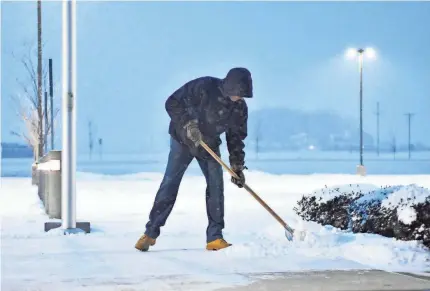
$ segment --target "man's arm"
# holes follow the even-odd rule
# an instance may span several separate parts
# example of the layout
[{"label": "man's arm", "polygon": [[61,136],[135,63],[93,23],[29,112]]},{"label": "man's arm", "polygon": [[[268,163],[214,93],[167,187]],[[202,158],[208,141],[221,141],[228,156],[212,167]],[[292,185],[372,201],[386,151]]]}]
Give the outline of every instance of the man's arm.
[{"label": "man's arm", "polygon": [[243,168],[245,163],[245,155],[244,148],[245,146],[244,141],[247,136],[247,130],[248,110],[247,106],[245,102],[243,102],[239,109],[237,121],[237,124],[233,125],[231,128],[226,131],[226,140],[229,153],[229,157],[230,165],[234,168]]},{"label": "man's arm", "polygon": [[209,79],[205,77],[202,77],[191,81],[187,83],[173,93],[167,100],[165,104],[165,108],[174,123],[178,124],[182,127],[190,121],[198,118],[196,109],[199,107],[201,100],[205,93],[205,86]]}]

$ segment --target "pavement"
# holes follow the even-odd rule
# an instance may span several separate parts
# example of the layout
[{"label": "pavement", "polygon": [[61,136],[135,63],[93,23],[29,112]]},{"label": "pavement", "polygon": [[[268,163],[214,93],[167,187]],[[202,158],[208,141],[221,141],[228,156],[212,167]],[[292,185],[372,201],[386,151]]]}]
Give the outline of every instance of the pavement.
[{"label": "pavement", "polygon": [[225,288],[217,289],[217,291],[275,291],[294,291],[298,290],[303,291],[367,291],[398,290],[419,291],[430,290],[430,274],[425,274],[417,275],[406,273],[392,273],[376,270],[364,270],[362,271],[328,271],[285,273],[247,274],[241,274],[256,282],[249,285],[229,288]]},{"label": "pavement", "polygon": [[243,273],[225,274],[212,277],[207,277],[202,280],[194,281],[195,277],[186,275],[170,276],[143,276],[139,279],[115,278],[108,280],[104,278],[70,278],[61,282],[50,282],[52,278],[48,276],[38,283],[25,280],[17,284],[0,280],[0,291],[56,291],[60,290],[69,291],[187,291],[286,291],[383,291],[388,290],[407,291],[430,291],[430,274],[420,275],[397,273],[392,273],[376,270],[355,270],[353,271],[332,271],[265,273]]}]

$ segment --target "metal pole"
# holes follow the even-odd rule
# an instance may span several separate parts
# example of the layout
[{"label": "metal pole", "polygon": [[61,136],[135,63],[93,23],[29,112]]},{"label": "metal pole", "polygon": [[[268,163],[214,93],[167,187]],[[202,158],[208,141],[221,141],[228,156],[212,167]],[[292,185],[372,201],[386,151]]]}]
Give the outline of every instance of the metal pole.
[{"label": "metal pole", "polygon": [[72,229],[76,228],[76,201],[75,197],[76,187],[75,179],[76,165],[76,144],[75,140],[76,130],[76,114],[75,110],[76,98],[75,94],[76,92],[76,0],[63,0],[63,39],[62,37],[63,45],[62,57],[63,65],[62,71],[63,93],[62,99],[63,121],[63,128],[62,137],[63,141],[62,160],[62,225],[63,229]]},{"label": "metal pole", "polygon": [[44,138],[44,142],[45,154],[49,151],[47,150],[48,142],[48,122],[48,100],[47,93],[45,90],[44,99],[44,115],[45,123]]},{"label": "metal pole", "polygon": [[379,156],[380,152],[380,138],[379,133],[380,135],[379,130],[379,119],[380,113],[379,106],[379,102],[377,102],[377,114],[376,112],[377,118],[377,156]]},{"label": "metal pole", "polygon": [[50,117],[51,133],[50,131],[51,139],[51,150],[55,149],[54,148],[54,125],[53,106],[53,85],[52,66],[52,59],[49,59],[49,74],[50,92]]},{"label": "metal pole", "polygon": [[411,114],[409,114],[408,123],[408,159],[412,158],[411,157]]},{"label": "metal pole", "polygon": [[364,50],[362,49],[358,49],[359,55],[359,60],[360,80],[360,165],[363,166],[363,54]]},{"label": "metal pole", "polygon": [[41,0],[37,0],[37,20],[38,28],[37,32],[38,40],[38,52],[37,75],[37,92],[38,96],[37,101],[38,123],[38,154],[37,158],[43,157],[43,141],[44,137],[43,130],[43,123],[42,94],[42,23]]},{"label": "metal pole", "polygon": [[88,122],[89,138],[89,157],[91,161],[92,158],[93,141],[92,130],[92,121],[90,121]]},{"label": "metal pole", "polygon": [[414,114],[412,113],[406,113],[408,114],[404,114],[408,116],[408,159],[411,159],[411,119]]}]

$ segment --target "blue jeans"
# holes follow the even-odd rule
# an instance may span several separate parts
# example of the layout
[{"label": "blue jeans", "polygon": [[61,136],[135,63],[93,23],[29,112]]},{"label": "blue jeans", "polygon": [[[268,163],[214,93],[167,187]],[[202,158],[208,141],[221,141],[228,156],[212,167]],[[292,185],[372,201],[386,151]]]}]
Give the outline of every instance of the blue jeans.
[{"label": "blue jeans", "polygon": [[[164,177],[157,193],[155,199],[146,228],[145,234],[154,239],[160,235],[160,228],[165,225],[167,219],[170,214],[175,203],[181,181],[186,170],[194,157],[187,146],[182,144],[171,138],[170,145],[170,151]],[[206,208],[208,220],[208,225],[206,233],[208,243],[218,238],[223,238],[222,233],[224,226],[224,189],[222,168],[216,160],[211,157],[210,159],[203,159],[196,158],[205,177],[207,185],[206,190]],[[218,147],[215,151],[220,156],[219,148]],[[189,229],[194,224],[190,220]]]}]

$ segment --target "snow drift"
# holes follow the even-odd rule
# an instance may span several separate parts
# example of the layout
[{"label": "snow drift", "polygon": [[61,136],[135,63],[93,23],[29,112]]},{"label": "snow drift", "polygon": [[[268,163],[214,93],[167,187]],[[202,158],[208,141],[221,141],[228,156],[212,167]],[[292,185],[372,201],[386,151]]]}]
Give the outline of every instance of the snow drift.
[{"label": "snow drift", "polygon": [[425,246],[430,247],[430,193],[429,189],[412,184],[408,185],[387,186],[379,188],[370,184],[350,184],[341,186],[327,187],[304,196],[299,200],[295,209],[296,213],[306,221],[314,221],[323,225],[330,225],[343,230],[350,230],[355,233],[369,233],[378,234],[388,237],[393,237],[400,240],[416,240],[422,242]]},{"label": "snow drift", "polygon": [[[76,199],[77,221],[90,221],[92,229],[90,234],[64,236],[58,229],[44,233],[44,223],[50,220],[43,209],[35,188],[29,178],[3,178],[0,192],[1,242],[1,290],[104,290],[210,290],[226,287],[251,284],[253,280],[248,274],[329,270],[366,270],[375,269],[393,272],[426,272],[430,269],[429,250],[417,241],[404,241],[373,234],[357,234],[330,226],[322,226],[312,221],[304,221],[292,210],[304,193],[310,193],[314,190],[337,185],[341,181],[346,185],[341,192],[350,189],[349,184],[367,182],[369,192],[388,184],[399,184],[408,185],[415,182],[430,189],[430,180],[428,176],[372,176],[360,177],[355,175],[276,175],[249,171],[246,178],[258,194],[294,228],[308,230],[305,241],[287,242],[282,227],[245,191],[228,182],[229,173],[225,173],[225,215],[226,221],[225,238],[234,245],[224,251],[210,252],[205,251],[207,220],[205,202],[206,181],[203,176],[185,175],[173,210],[155,246],[147,253],[138,252],[133,246],[143,233],[155,195],[164,173],[142,173],[124,176],[101,175],[82,173],[77,174]],[[357,191],[365,192],[366,186],[355,186]],[[338,196],[339,192],[332,192],[332,196]],[[330,196],[322,195],[329,201]]]}]

